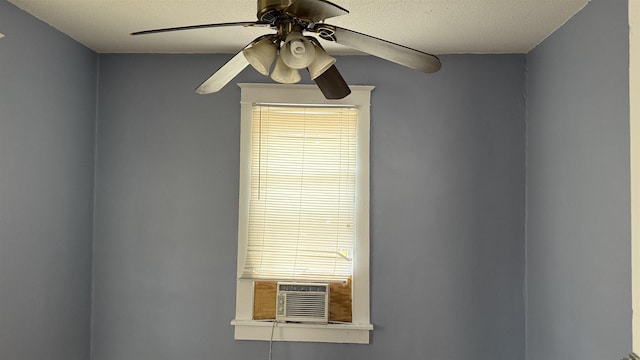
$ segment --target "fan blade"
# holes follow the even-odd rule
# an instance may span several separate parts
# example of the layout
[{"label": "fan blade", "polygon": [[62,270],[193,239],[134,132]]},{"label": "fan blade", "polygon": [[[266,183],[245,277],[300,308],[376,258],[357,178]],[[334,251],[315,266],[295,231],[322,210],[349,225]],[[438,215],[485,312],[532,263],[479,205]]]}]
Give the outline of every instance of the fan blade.
[{"label": "fan blade", "polygon": [[323,94],[327,99],[341,99],[345,97],[351,93],[351,91],[347,84],[335,66],[336,65],[332,65],[329,69],[315,79],[314,80],[319,88]]},{"label": "fan blade", "polygon": [[236,76],[249,65],[249,63],[241,51],[232,58],[200,85],[195,91],[200,94],[207,94],[219,91]]},{"label": "fan blade", "polygon": [[225,27],[241,26],[245,27],[252,26],[263,26],[267,27],[271,24],[264,22],[233,22],[229,23],[221,23],[207,24],[195,25],[176,27],[157,29],[141,31],[131,33],[131,35],[140,35],[156,33],[169,32],[187,30],[208,28]]},{"label": "fan blade", "polygon": [[285,9],[285,12],[289,15],[316,23],[326,19],[332,17],[348,14],[349,11],[337,5],[325,0],[295,0],[290,6]]},{"label": "fan blade", "polygon": [[436,56],[382,39],[343,28],[338,27],[331,25],[335,29],[334,38],[335,42],[364,52],[407,67],[427,73],[433,73],[438,71],[441,67],[440,60]]}]

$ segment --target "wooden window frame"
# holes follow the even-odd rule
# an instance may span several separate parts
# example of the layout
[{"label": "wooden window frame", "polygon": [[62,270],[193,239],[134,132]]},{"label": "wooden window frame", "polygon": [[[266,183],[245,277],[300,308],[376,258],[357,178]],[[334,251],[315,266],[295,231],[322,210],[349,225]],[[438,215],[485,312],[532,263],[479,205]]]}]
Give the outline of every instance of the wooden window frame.
[{"label": "wooden window frame", "polygon": [[[251,84],[238,84],[241,88],[241,149],[238,239],[238,254],[236,300],[236,317],[231,323],[235,328],[233,337],[237,340],[262,340],[269,341],[273,336],[273,341],[295,341],[369,344],[369,334],[373,327],[370,322],[369,251],[369,165],[370,129],[370,95],[374,87],[370,86],[351,86],[352,93],[343,99],[327,101],[315,85]],[[248,144],[251,140],[251,115],[254,104],[265,104],[350,106],[358,108],[357,150],[358,154],[357,197],[358,206],[356,242],[354,248],[353,290],[352,297],[352,323],[331,324],[300,324],[253,320],[253,279],[240,279],[243,269],[243,260],[246,247],[246,237],[248,205],[249,168],[251,161],[251,155]]]}]

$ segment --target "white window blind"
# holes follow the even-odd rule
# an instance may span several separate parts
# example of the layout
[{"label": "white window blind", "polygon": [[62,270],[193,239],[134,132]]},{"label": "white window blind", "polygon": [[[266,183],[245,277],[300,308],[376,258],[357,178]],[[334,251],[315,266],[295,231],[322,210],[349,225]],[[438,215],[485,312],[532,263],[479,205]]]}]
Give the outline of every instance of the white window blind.
[{"label": "white window blind", "polygon": [[254,105],[252,110],[251,181],[248,222],[248,239],[242,278],[281,280],[343,280],[352,275],[353,250],[356,233],[355,221],[356,213],[356,132],[358,109],[351,107],[310,107]]}]

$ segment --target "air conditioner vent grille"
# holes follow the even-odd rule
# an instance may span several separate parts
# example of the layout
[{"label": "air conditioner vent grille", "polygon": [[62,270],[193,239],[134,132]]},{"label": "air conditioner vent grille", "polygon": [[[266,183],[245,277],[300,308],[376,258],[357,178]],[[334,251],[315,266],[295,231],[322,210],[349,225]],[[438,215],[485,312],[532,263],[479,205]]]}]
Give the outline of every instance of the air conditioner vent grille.
[{"label": "air conditioner vent grille", "polygon": [[286,316],[291,317],[291,316],[298,317],[314,317],[321,318],[325,316],[325,294],[289,294],[286,299]]}]

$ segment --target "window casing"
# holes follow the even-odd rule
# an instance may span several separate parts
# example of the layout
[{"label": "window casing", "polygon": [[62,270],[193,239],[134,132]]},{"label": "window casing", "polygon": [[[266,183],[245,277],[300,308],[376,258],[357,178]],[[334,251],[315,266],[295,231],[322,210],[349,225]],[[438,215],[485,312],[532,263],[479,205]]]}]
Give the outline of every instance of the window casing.
[{"label": "window casing", "polygon": [[[369,331],[373,329],[370,323],[369,288],[369,119],[369,113],[371,86],[351,86],[352,94],[342,100],[326,100],[316,86],[312,85],[240,84],[242,92],[241,103],[241,159],[240,180],[236,317],[232,322],[235,327],[235,338],[239,340],[270,340],[273,322],[257,321],[253,320],[253,285],[252,270],[245,269],[245,262],[249,248],[249,230],[253,223],[249,211],[251,200],[256,201],[256,191],[262,191],[263,186],[257,186],[258,181],[255,177],[263,174],[252,160],[256,153],[255,146],[260,146],[258,141],[264,141],[266,135],[262,134],[257,138],[255,132],[260,130],[252,119],[256,110],[271,107],[282,110],[285,106],[294,109],[306,107],[321,110],[324,106],[344,108],[346,113],[356,113],[355,142],[355,154],[342,154],[338,157],[347,159],[347,163],[353,159],[356,163],[354,170],[355,180],[354,187],[355,195],[353,219],[343,221],[345,226],[335,228],[345,230],[352,226],[351,231],[355,233],[353,249],[347,249],[342,245],[338,245],[335,251],[352,261],[352,322],[344,324],[302,324],[276,323],[272,338],[277,341],[299,341],[363,343],[369,343]],[[291,280],[291,277],[279,279],[277,275],[266,275],[261,278],[274,278],[270,280]],[[310,277],[294,275],[294,279],[304,280]],[[336,124],[340,124],[346,120],[340,119]],[[338,274],[334,280],[345,274]],[[322,280],[312,276],[312,280]],[[354,224],[345,224],[351,220]],[[346,213],[350,212],[347,204]]]}]

